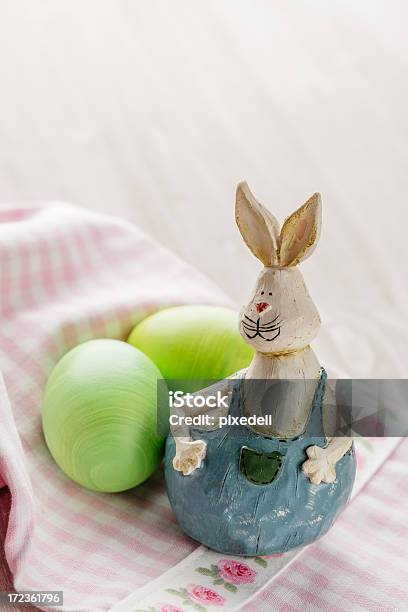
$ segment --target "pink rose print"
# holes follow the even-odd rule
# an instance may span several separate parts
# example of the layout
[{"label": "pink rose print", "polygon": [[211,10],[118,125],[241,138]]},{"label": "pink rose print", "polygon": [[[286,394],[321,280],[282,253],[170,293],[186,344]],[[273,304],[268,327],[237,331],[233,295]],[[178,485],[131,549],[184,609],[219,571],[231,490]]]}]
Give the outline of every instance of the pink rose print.
[{"label": "pink rose print", "polygon": [[189,595],[195,600],[202,604],[217,606],[223,606],[225,602],[225,598],[215,591],[207,587],[202,586],[198,585],[189,585],[187,588]]},{"label": "pink rose print", "polygon": [[[212,563],[210,567],[200,567],[196,568],[197,572],[212,579],[212,583],[216,586],[221,585],[227,590],[234,593],[238,591],[238,586],[254,582],[258,573],[249,565],[245,563],[231,559],[220,559],[216,565]],[[259,556],[252,559],[264,568],[268,565],[267,561]]]},{"label": "pink rose print", "polygon": [[245,584],[254,582],[256,577],[256,572],[247,565],[247,564],[230,559],[221,559],[217,564],[219,571],[219,576],[226,581],[235,585]]}]

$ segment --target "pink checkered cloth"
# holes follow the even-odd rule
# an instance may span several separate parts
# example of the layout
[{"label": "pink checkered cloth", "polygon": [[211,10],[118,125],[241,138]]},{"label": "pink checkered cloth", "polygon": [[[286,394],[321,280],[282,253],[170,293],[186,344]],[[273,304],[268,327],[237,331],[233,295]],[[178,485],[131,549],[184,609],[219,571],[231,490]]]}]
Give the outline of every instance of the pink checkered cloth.
[{"label": "pink checkered cloth", "polygon": [[67,204],[29,209],[0,210],[0,294],[1,298],[0,357],[0,476],[12,492],[12,505],[5,547],[6,556],[18,589],[63,590],[66,610],[107,610],[114,603],[182,559],[196,547],[196,543],[182,535],[169,507],[160,471],[143,485],[130,492],[113,495],[93,493],[78,486],[65,477],[52,460],[43,440],[40,418],[41,398],[48,375],[61,356],[78,343],[97,337],[126,338],[137,321],[157,309],[180,303],[231,305],[228,298],[206,278],[131,225],[116,219],[93,214]]},{"label": "pink checkered cloth", "polygon": [[[52,461],[42,437],[39,409],[46,378],[59,358],[78,342],[97,337],[125,338],[137,320],[156,309],[179,303],[230,304],[228,298],[204,277],[129,224],[64,205],[29,209],[0,211],[0,370],[0,476],[12,491],[12,505],[5,550],[17,589],[64,590],[64,610],[96,612],[109,609],[118,601],[175,565],[196,548],[196,544],[180,532],[169,507],[160,470],[146,484],[123,494],[110,495],[88,492],[67,479]],[[408,446],[404,441],[354,501],[325,538],[306,549],[243,608],[248,611],[277,609],[281,612],[324,610],[404,610],[408,597],[406,555],[408,497],[406,473]]]}]

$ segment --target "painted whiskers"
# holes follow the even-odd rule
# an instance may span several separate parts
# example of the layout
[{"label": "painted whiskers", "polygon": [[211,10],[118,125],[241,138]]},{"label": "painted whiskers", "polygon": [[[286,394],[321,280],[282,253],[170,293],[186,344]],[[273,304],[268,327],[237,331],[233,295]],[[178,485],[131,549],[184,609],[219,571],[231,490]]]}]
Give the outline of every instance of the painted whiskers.
[{"label": "painted whiskers", "polygon": [[[279,319],[279,314],[269,322],[264,324],[261,323],[261,317],[258,317],[256,322],[247,315],[245,313],[242,323],[243,330],[247,338],[251,340],[258,336],[268,342],[275,340],[279,336],[281,327],[281,322]],[[273,337],[265,337],[271,333]]]}]

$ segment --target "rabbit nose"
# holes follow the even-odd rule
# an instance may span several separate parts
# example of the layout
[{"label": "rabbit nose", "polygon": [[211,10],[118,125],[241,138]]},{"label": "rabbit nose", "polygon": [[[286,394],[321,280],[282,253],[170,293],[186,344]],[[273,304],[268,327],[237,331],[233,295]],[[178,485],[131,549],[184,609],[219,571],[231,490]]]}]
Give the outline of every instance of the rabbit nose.
[{"label": "rabbit nose", "polygon": [[256,303],[256,310],[259,315],[263,311],[268,308],[269,304],[265,302],[258,302],[260,303]]}]

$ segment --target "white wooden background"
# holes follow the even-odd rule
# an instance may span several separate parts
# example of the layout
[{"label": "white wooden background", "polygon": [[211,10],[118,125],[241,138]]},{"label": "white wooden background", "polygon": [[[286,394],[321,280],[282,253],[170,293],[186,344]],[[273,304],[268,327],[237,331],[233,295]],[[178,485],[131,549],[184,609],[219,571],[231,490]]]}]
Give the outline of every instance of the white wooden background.
[{"label": "white wooden background", "polygon": [[67,200],[89,208],[115,214],[135,222],[213,278],[241,303],[246,298],[259,265],[244,247],[233,220],[234,190],[238,180],[246,178],[257,196],[281,219],[317,189],[324,195],[324,231],[318,251],[302,268],[326,324],[320,339],[321,350],[330,360],[336,347],[336,365],[359,376],[408,374],[407,202],[408,184],[408,86],[408,4],[402,0],[204,0],[0,0],[0,201]]}]

